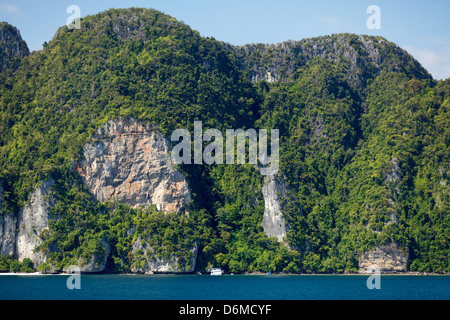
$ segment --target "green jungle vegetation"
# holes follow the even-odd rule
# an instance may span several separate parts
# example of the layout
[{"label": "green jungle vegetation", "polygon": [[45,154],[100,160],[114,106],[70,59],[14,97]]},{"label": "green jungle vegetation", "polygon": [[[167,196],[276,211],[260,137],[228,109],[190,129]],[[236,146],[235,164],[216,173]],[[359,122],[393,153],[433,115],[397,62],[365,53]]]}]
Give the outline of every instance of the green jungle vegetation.
[{"label": "green jungle vegetation", "polygon": [[[0,83],[0,176],[4,189],[4,201],[0,214],[15,213],[26,204],[30,193],[40,181],[51,177],[56,180],[52,193],[58,201],[51,211],[51,226],[41,237],[43,242],[36,250],[49,251],[49,262],[60,269],[96,254],[105,254],[101,241],[106,240],[112,246],[107,268],[109,272],[126,272],[141,263],[142,255],[129,253],[137,237],[147,239],[155,257],[178,256],[181,270],[185,267],[194,243],[199,245],[196,270],[203,271],[213,266],[235,273],[258,271],[320,273],[357,272],[358,256],[376,245],[395,243],[409,254],[407,270],[423,272],[450,272],[450,194],[448,177],[450,173],[450,80],[435,81],[410,55],[381,37],[364,37],[376,44],[382,62],[374,62],[356,34],[341,34],[304,40],[278,60],[279,51],[259,44],[246,51],[201,35],[183,23],[155,10],[133,8],[110,10],[81,19],[81,30],[60,27],[50,43],[12,64],[15,69],[2,72]],[[280,129],[280,178],[286,182],[288,194],[284,202],[284,215],[289,228],[286,245],[266,236],[261,226],[264,209],[264,200],[261,191],[265,178],[251,165],[182,165],[178,168],[186,174],[193,194],[188,215],[159,213],[156,208],[134,209],[123,203],[99,203],[89,192],[74,168],[92,134],[107,121],[119,117],[133,117],[156,124],[167,138],[175,128],[193,129],[194,120],[202,120],[204,129]],[[252,82],[252,71],[273,67],[283,75],[280,81],[270,83],[263,80]],[[0,271],[34,270],[30,261],[19,262],[10,257],[0,257]],[[311,48],[314,43],[320,44],[329,57],[324,59]],[[356,61],[346,52],[357,52]]]}]

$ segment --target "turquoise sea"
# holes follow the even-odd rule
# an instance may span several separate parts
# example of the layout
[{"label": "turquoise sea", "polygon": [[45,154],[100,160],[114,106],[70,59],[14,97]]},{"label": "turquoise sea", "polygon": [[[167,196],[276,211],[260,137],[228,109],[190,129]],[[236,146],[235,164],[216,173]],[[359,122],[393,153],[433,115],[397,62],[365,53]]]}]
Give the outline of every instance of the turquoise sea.
[{"label": "turquoise sea", "polygon": [[367,282],[370,275],[224,275],[220,276],[200,275],[87,275],[81,274],[79,279],[80,289],[68,289],[67,282],[69,275],[0,275],[0,300],[229,300],[390,300],[450,300],[450,276],[446,275],[425,276],[421,275],[381,275],[379,279],[380,289],[368,289]]}]

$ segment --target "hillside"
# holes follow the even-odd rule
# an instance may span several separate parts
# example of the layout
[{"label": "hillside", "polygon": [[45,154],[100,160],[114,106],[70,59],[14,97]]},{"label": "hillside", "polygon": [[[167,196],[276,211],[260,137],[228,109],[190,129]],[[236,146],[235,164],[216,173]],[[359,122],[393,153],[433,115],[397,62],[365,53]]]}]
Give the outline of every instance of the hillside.
[{"label": "hillside", "polygon": [[[386,39],[364,35],[338,34],[270,45],[252,44],[238,47],[200,36],[198,32],[169,16],[152,9],[113,9],[81,19],[81,30],[60,27],[43,50],[29,54],[25,48],[11,54],[20,38],[9,36],[13,27],[0,23],[1,57],[14,55],[15,63],[5,69],[0,85],[0,209],[0,271],[38,269],[44,272],[61,272],[74,263],[85,272],[203,272],[214,266],[233,273],[260,271],[313,273],[356,272],[375,262],[385,271],[449,272],[449,128],[450,80],[436,82],[414,58]],[[185,127],[194,137],[194,121],[202,121],[203,131],[214,127],[225,135],[225,129],[280,129],[280,170],[276,176],[263,176],[254,165],[200,164],[174,165],[170,156],[172,131]]]}]

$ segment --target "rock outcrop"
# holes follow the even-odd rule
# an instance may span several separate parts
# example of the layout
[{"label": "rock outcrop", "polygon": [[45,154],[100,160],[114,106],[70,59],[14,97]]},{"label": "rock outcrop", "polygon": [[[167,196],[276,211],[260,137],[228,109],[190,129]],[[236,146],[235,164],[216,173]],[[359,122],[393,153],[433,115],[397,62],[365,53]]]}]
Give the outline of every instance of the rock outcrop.
[{"label": "rock outcrop", "polygon": [[0,254],[4,256],[10,255],[14,257],[15,249],[16,227],[17,223],[17,219],[13,214],[9,213],[5,213],[0,216]]},{"label": "rock outcrop", "polygon": [[[111,247],[109,243],[103,238],[102,238],[99,244],[103,247],[102,254],[96,254],[92,256],[87,259],[79,258],[77,264],[80,268],[80,271],[84,273],[96,273],[101,272],[105,269],[108,257],[111,252]],[[65,272],[67,269],[65,267]]]},{"label": "rock outcrop", "polygon": [[191,194],[187,181],[182,173],[174,169],[169,153],[169,143],[156,128],[149,125],[145,125],[134,119],[118,119],[109,121],[99,129],[96,134],[84,149],[84,159],[80,164],[77,169],[83,178],[87,186],[100,202],[112,200],[128,204],[133,207],[156,205],[157,209],[168,212],[179,212],[191,199]]},{"label": "rock outcrop", "polygon": [[406,271],[406,266],[408,258],[408,254],[404,252],[395,243],[385,246],[375,246],[374,250],[363,253],[359,258],[359,273],[365,273],[369,267],[375,266],[379,268],[381,272],[402,272]]},{"label": "rock outcrop", "polygon": [[21,58],[29,55],[29,50],[27,45],[22,38],[18,29],[11,25],[5,22],[0,22],[0,72],[4,72],[11,71],[17,68],[19,64]]},{"label": "rock outcrop", "polygon": [[40,234],[44,229],[48,229],[49,225],[49,216],[50,208],[55,203],[50,191],[51,186],[53,186],[55,182],[53,179],[49,179],[41,183],[31,195],[28,205],[20,209],[17,219],[18,223],[17,224],[16,246],[15,255],[21,261],[25,258],[31,259],[36,267],[47,260],[47,256],[42,252],[34,252],[35,247],[41,244]]},{"label": "rock outcrop", "polygon": [[[133,243],[133,248],[131,252],[132,259],[131,270],[134,273],[152,274],[153,273],[189,273],[195,271],[198,249],[198,242],[195,242],[190,251],[187,257],[177,257],[175,254],[171,254],[167,257],[163,257],[154,254],[154,251],[148,243],[139,238]],[[183,258],[184,262],[179,261]]]},{"label": "rock outcrop", "polygon": [[267,175],[264,180],[264,184],[262,188],[262,192],[264,197],[265,208],[263,217],[262,226],[264,231],[268,236],[277,238],[279,242],[284,242],[285,240],[287,230],[285,220],[283,216],[281,199],[286,195],[286,187],[285,182],[272,175]]}]

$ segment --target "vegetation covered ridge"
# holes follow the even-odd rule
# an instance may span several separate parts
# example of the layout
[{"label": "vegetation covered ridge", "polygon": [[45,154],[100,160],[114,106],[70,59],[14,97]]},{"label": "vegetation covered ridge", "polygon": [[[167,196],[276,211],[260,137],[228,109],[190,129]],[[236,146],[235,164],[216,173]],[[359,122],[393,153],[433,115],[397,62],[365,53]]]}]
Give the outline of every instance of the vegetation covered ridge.
[{"label": "vegetation covered ridge", "polygon": [[[49,207],[49,227],[38,232],[39,244],[34,250],[47,256],[43,269],[61,270],[72,264],[89,264],[93,256],[106,259],[105,272],[131,272],[142,269],[152,261],[174,261],[180,271],[190,270],[192,255],[196,255],[194,271],[205,271],[214,265],[232,273],[253,272],[328,273],[359,272],[362,253],[394,245],[408,257],[402,271],[449,273],[450,247],[449,213],[450,79],[437,81],[407,52],[383,38],[363,35],[338,34],[270,45],[254,44],[235,46],[199,34],[183,23],[154,9],[114,9],[82,18],[80,30],[61,27],[42,50],[14,57],[14,63],[0,76],[0,219],[2,227],[18,218],[38,185],[50,178],[56,180],[50,191],[56,204]],[[261,224],[266,208],[262,187],[268,184],[252,165],[182,165],[176,168],[186,176],[192,195],[186,213],[161,213],[156,207],[138,208],[114,201],[99,202],[88,189],[76,168],[83,161],[85,145],[108,120],[134,118],[144,123],[152,123],[168,139],[175,128],[193,129],[194,121],[202,121],[203,129],[280,129],[280,170],[276,179],[285,183],[286,193],[279,204],[286,223],[285,242],[267,236]],[[34,269],[39,267],[26,259],[17,263],[18,251],[10,248],[2,235],[0,271]],[[2,54],[13,40],[6,38],[0,45]],[[10,29],[0,23],[0,35]]]}]

